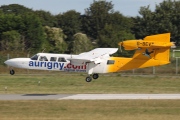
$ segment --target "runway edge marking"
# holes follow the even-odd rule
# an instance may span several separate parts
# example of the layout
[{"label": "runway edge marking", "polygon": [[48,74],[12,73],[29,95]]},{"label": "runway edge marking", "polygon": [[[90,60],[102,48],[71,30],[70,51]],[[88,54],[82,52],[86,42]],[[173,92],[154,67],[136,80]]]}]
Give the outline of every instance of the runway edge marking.
[{"label": "runway edge marking", "polygon": [[149,99],[162,100],[160,99],[165,100],[173,100],[180,99],[180,94],[78,94],[70,96],[69,96],[57,99],[60,100],[128,100],[126,99],[133,100],[139,99],[142,100],[147,100]]}]

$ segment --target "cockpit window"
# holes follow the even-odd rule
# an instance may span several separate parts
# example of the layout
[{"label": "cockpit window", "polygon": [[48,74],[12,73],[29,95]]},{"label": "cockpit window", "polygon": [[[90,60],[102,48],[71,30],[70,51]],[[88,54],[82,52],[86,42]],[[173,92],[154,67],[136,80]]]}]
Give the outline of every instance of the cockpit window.
[{"label": "cockpit window", "polygon": [[45,56],[40,56],[39,61],[48,61],[47,57]]},{"label": "cockpit window", "polygon": [[59,57],[58,60],[58,62],[66,62],[65,58],[63,57]]},{"label": "cockpit window", "polygon": [[38,60],[38,55],[35,55],[31,57],[31,60]]}]

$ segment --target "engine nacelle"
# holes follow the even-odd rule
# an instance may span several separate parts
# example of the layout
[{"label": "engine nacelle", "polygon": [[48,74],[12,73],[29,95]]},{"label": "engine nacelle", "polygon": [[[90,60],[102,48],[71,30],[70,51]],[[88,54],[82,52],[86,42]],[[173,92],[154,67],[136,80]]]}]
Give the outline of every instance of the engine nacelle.
[{"label": "engine nacelle", "polygon": [[172,42],[157,42],[153,41],[139,40],[128,40],[126,41],[120,42],[119,45],[123,46],[125,50],[135,50],[139,48],[156,48],[169,47],[174,46],[174,43]]},{"label": "engine nacelle", "polygon": [[140,41],[143,41],[141,40],[128,40],[126,41],[120,42],[119,45],[124,47],[125,50],[134,50],[139,48],[137,43]]}]

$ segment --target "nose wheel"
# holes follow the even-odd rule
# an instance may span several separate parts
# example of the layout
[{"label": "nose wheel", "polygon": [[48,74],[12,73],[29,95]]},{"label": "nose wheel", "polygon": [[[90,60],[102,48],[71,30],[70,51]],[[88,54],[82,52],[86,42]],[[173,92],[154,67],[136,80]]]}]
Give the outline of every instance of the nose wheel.
[{"label": "nose wheel", "polygon": [[10,70],[10,74],[13,75],[15,74],[15,72],[12,68],[12,70]]}]

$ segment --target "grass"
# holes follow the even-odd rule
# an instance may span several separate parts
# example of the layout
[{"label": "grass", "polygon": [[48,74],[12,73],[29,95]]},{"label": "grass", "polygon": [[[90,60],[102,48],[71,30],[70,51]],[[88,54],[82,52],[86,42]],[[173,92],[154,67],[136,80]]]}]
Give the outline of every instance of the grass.
[{"label": "grass", "polygon": [[97,101],[80,101],[82,100],[77,101],[73,100],[59,101],[55,101],[51,100],[53,101],[0,101],[0,112],[1,120],[94,120],[130,120],[179,120],[180,118],[180,101],[178,100],[113,100],[109,101],[105,100]]},{"label": "grass", "polygon": [[108,76],[104,76],[102,75],[96,80],[94,80],[90,83],[85,82],[85,77],[87,76],[80,74],[63,74],[65,73],[52,74],[48,73],[50,74],[34,75],[13,75],[15,76],[7,75],[1,75],[0,78],[0,93],[3,94],[12,94],[16,93],[27,94],[33,93],[40,94],[48,94],[71,93],[69,94],[76,93],[118,93],[116,94],[123,93],[176,93],[180,93],[180,81],[178,75],[177,77],[173,76],[166,77],[150,76],[124,76],[117,74],[108,74]]},{"label": "grass", "polygon": [[[95,119],[102,120],[180,120],[180,100],[92,100],[94,101],[88,100],[29,100],[25,101],[19,100],[21,101],[0,101],[0,120],[91,120]],[[98,80],[94,80],[90,83],[85,82],[85,74],[76,74],[56,73],[46,72],[46,74],[17,74],[13,76],[9,75],[0,75],[0,94],[13,94],[18,93],[25,94],[29,94],[33,93],[38,94],[44,94],[77,93],[143,93],[180,93],[180,83],[179,76],[124,76],[120,74],[116,74],[100,75],[100,78]],[[7,87],[7,90],[4,88]]]}]

